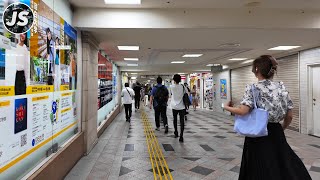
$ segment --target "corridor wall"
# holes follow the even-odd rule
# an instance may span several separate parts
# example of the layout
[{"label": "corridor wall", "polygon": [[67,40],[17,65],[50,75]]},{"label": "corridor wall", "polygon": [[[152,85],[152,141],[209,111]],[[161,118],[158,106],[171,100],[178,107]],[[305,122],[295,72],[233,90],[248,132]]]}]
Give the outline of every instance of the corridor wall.
[{"label": "corridor wall", "polygon": [[[6,47],[2,42],[0,46],[1,55],[0,62],[0,179],[17,179],[26,178],[46,163],[50,161],[81,134],[81,82],[81,69],[80,60],[78,55],[80,51],[78,45],[78,33],[76,29],[71,26],[70,6],[67,1],[41,0],[20,0],[24,3],[30,6],[33,11],[37,15],[35,19],[36,23],[26,35],[18,35],[12,34],[3,28],[3,23],[0,24],[1,28],[0,37],[11,42]],[[2,11],[13,2],[20,2],[5,0],[0,2]],[[54,9],[66,10],[66,14],[61,12],[57,13]],[[60,49],[58,45],[64,45],[68,49]],[[65,164],[67,168],[72,160]],[[76,151],[75,156],[80,155]],[[74,158],[68,157],[69,161]]]},{"label": "corridor wall", "polygon": [[[231,100],[231,86],[232,88],[230,81],[230,70],[225,70],[219,73],[213,73],[212,80],[213,78],[213,92],[215,93],[215,97],[213,101],[213,109],[214,111],[223,112],[230,115],[230,113],[226,111],[223,110],[222,105],[223,104]],[[222,92],[220,91],[224,91],[225,93],[226,94],[221,94]]]}]

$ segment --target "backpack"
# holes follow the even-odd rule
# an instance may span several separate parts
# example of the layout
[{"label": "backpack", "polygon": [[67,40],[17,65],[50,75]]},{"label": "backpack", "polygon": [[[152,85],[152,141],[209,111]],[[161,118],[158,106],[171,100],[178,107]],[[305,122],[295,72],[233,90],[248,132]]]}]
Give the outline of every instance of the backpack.
[{"label": "backpack", "polygon": [[156,101],[158,105],[160,105],[165,106],[167,102],[168,94],[168,92],[164,85],[160,86],[162,87],[156,87],[156,91],[154,97],[154,98]]}]

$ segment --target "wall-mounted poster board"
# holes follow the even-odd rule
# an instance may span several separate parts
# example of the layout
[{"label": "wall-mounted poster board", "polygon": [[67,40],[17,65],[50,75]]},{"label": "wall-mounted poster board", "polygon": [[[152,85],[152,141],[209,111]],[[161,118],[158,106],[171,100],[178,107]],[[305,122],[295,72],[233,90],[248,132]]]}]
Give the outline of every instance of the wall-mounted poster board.
[{"label": "wall-mounted poster board", "polygon": [[227,80],[225,79],[220,79],[220,95],[222,99],[227,99]]},{"label": "wall-mounted poster board", "polygon": [[48,150],[54,147],[54,151],[62,145],[67,140],[75,134],[78,124],[76,91],[77,83],[77,31],[66,22],[59,16],[46,4],[40,0],[2,0],[0,3],[2,14],[4,9],[13,2],[22,2],[28,5],[33,11],[35,15],[34,23],[31,29],[25,34],[12,34],[3,27],[3,21],[0,25],[0,38],[8,43],[4,44],[0,42],[0,179],[19,179],[43,160],[50,154]]}]

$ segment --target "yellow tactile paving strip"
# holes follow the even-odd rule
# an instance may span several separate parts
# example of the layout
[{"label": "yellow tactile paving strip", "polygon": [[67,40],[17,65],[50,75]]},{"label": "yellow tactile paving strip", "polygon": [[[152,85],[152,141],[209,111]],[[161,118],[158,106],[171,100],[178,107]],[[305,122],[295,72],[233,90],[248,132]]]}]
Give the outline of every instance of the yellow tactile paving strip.
[{"label": "yellow tactile paving strip", "polygon": [[154,177],[155,180],[158,179],[163,180],[161,179],[169,180],[167,179],[173,180],[173,178],[170,171],[159,144],[156,136],[155,135],[153,128],[146,113],[143,110],[141,113],[141,117],[143,124],[144,129],[144,133],[146,137],[146,140],[148,148],[149,155],[153,171]]}]

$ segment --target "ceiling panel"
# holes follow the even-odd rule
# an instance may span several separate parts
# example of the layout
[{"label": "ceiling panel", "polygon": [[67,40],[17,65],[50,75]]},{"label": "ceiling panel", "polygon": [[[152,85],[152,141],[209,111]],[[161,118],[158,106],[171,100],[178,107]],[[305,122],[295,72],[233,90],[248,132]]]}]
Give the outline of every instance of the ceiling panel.
[{"label": "ceiling panel", "polygon": [[84,7],[107,8],[247,8],[246,4],[253,1],[255,2],[259,1],[261,2],[258,7],[263,8],[298,9],[320,9],[320,0],[142,0],[142,5],[106,5],[103,0],[69,0],[74,6],[79,7]]}]

